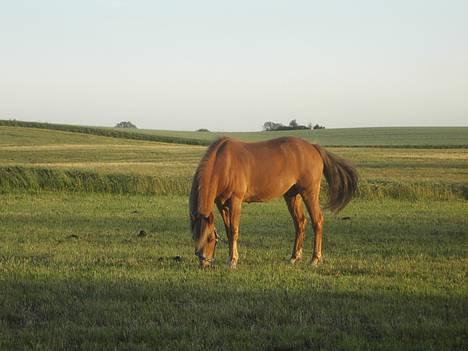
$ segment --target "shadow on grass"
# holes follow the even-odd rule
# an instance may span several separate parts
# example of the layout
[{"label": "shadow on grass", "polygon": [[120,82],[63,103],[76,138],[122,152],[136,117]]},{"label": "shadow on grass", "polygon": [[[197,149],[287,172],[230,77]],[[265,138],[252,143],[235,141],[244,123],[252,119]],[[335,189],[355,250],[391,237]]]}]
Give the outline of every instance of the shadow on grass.
[{"label": "shadow on grass", "polygon": [[439,297],[380,291],[368,292],[338,291],[304,282],[294,289],[250,281],[239,272],[202,272],[185,269],[177,271],[169,271],[159,279],[141,280],[95,279],[88,277],[69,279],[43,277],[0,279],[0,349],[150,349],[230,349],[234,350],[257,349],[295,350],[299,349],[416,350],[467,349],[467,300],[459,297]]}]

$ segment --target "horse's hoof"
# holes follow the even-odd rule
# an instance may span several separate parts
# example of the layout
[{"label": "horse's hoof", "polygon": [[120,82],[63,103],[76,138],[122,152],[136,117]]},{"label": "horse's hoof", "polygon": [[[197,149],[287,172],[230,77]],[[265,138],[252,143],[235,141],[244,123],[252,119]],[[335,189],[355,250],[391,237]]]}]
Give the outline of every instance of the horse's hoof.
[{"label": "horse's hoof", "polygon": [[291,257],[289,261],[291,265],[293,265],[298,262],[301,258],[302,257]]},{"label": "horse's hoof", "polygon": [[321,259],[317,257],[313,257],[311,261],[311,265],[314,267],[317,267],[321,261]]},{"label": "horse's hoof", "polygon": [[229,268],[233,268],[234,270],[237,266],[237,259],[233,259],[229,257],[228,256],[226,263],[228,267]]},{"label": "horse's hoof", "polygon": [[210,268],[210,263],[206,261],[201,261],[200,263],[200,267],[199,265],[200,269],[202,269],[203,270],[208,268],[209,266]]}]

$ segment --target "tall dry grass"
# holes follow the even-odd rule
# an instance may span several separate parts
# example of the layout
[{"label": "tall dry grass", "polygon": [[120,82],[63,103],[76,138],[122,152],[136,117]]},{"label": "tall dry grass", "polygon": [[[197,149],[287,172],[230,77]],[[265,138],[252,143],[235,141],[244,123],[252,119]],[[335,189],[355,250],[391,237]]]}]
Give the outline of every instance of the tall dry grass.
[{"label": "tall dry grass", "polygon": [[[191,176],[155,176],[132,174],[109,174],[83,170],[67,169],[33,168],[15,166],[11,167],[0,167],[0,193],[21,192],[39,192],[44,191],[69,192],[129,194],[168,195],[186,195],[190,192]],[[468,199],[468,187],[464,184],[450,184],[427,182],[404,182],[376,180],[360,181],[357,194],[357,198],[372,200],[386,199],[419,200],[441,200]],[[323,192],[327,191],[326,183],[324,183]],[[326,194],[321,194],[324,199]]]}]

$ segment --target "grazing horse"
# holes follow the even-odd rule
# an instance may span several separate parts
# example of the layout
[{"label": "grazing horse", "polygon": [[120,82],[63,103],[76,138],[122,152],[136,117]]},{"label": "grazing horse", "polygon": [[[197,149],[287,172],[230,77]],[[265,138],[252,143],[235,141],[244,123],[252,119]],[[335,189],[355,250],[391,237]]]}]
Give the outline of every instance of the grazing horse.
[{"label": "grazing horse", "polygon": [[319,202],[321,179],[324,173],[329,187],[329,197],[328,206],[335,214],[349,203],[357,188],[357,172],[349,162],[327,151],[321,147],[293,137],[285,137],[261,142],[249,143],[223,137],[211,144],[200,162],[193,179],[189,202],[189,211],[192,235],[195,248],[195,253],[198,257],[202,268],[209,266],[213,260],[218,235],[214,225],[214,205],[215,203],[223,219],[229,242],[229,266],[235,268],[239,259],[237,243],[242,202],[263,202],[283,196],[293,220],[296,236],[290,261],[294,263],[301,258],[306,220],[303,207],[304,202],[310,216],[315,234],[312,264],[317,265],[322,259],[322,239],[323,217]]}]

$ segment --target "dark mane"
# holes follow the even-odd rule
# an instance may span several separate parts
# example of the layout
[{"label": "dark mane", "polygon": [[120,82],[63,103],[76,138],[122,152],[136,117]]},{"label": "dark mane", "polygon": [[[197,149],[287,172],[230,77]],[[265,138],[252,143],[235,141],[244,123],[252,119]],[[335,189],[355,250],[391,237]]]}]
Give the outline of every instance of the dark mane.
[{"label": "dark mane", "polygon": [[200,193],[206,185],[206,183],[209,183],[211,176],[210,172],[212,168],[214,156],[219,147],[230,139],[226,137],[221,137],[213,142],[208,148],[201,160],[193,178],[190,196],[189,201],[189,206],[191,225],[193,225],[193,218],[199,216],[198,207]]}]

